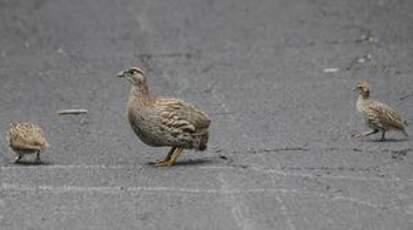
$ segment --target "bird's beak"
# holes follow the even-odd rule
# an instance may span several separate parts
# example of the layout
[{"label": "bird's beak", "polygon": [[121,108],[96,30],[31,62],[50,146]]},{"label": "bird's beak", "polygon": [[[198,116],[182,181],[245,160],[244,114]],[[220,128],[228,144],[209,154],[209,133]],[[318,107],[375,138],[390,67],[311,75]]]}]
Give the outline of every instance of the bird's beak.
[{"label": "bird's beak", "polygon": [[124,73],[126,72],[122,71],[120,72],[116,75],[119,79],[120,78],[124,77]]}]

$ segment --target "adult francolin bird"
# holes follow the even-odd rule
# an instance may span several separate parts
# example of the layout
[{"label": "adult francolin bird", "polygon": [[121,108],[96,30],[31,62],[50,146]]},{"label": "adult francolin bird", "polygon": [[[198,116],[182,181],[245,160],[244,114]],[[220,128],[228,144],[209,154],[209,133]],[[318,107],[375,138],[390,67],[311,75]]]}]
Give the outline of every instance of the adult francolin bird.
[{"label": "adult francolin bird", "polygon": [[146,78],[144,72],[139,68],[133,67],[119,73],[118,77],[127,79],[132,85],[128,102],[127,107],[128,120],[134,132],[145,144],[155,147],[171,147],[171,149],[164,159],[153,162],[156,166],[169,166],[173,165],[180,154],[186,149],[195,149],[201,151],[206,150],[209,135],[208,128],[211,122],[207,115],[202,111],[194,106],[176,98],[166,97],[152,96],[149,91]]},{"label": "adult francolin bird", "polygon": [[401,116],[391,107],[383,103],[370,98],[370,93],[369,84],[365,81],[359,81],[354,89],[358,93],[358,97],[356,105],[358,112],[360,112],[365,120],[367,124],[372,130],[359,134],[353,135],[353,137],[359,137],[368,136],[375,133],[382,132],[381,142],[385,140],[385,135],[386,131],[392,130],[396,130],[401,132],[407,137],[408,135],[405,129],[407,122],[403,122]]},{"label": "adult francolin bird", "polygon": [[7,136],[8,142],[10,147],[17,155],[15,163],[19,163],[23,156],[27,154],[36,154],[36,162],[40,164],[40,152],[49,146],[46,140],[43,130],[37,125],[33,123],[29,122],[18,122],[12,121],[14,122],[10,122],[8,131]]}]

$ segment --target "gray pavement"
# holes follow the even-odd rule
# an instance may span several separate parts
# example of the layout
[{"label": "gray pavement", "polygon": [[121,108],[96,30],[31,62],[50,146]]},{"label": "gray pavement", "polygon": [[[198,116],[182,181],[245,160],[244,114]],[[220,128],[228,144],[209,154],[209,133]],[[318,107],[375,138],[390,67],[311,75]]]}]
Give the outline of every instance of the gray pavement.
[{"label": "gray pavement", "polygon": [[[413,122],[413,0],[266,0],[262,1],[218,0],[150,0],[146,1],[74,0],[0,0],[0,132],[5,133],[8,121],[14,119],[35,121],[44,127],[51,146],[42,156],[45,165],[14,165],[4,138],[0,139],[0,229],[283,229],[287,230],[336,229],[413,230],[413,143],[396,133],[388,134],[392,141],[382,143],[374,141],[379,136],[358,140],[350,138],[351,133],[367,130],[361,119],[355,112],[355,96],[351,89],[358,79],[371,81],[373,95],[394,106],[409,120]],[[132,65],[138,65],[146,70],[152,92],[162,95],[172,95],[193,103],[206,110],[213,120],[209,149],[202,153],[186,151],[175,168],[154,169],[148,162],[163,157],[168,149],[147,147],[136,138],[126,122],[125,106],[129,90],[129,83],[115,78],[115,73]],[[55,111],[66,108],[87,108],[90,114],[75,116],[57,116]],[[338,72],[324,73],[325,68],[337,68]]]}]

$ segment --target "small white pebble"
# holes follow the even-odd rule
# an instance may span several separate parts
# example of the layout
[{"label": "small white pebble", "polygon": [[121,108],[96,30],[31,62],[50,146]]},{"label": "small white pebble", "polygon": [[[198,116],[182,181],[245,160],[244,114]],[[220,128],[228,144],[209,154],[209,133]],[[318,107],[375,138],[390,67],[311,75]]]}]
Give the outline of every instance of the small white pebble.
[{"label": "small white pebble", "polygon": [[378,38],[373,37],[369,37],[368,41],[372,43],[377,43],[378,42]]},{"label": "small white pebble", "polygon": [[413,205],[409,205],[406,209],[406,212],[411,215],[413,215]]},{"label": "small white pebble", "polygon": [[372,60],[372,56],[371,54],[367,54],[362,57],[357,59],[357,62],[360,63],[365,63],[366,61],[370,61]]},{"label": "small white pebble", "polygon": [[362,41],[366,40],[368,36],[366,35],[361,35],[360,40]]},{"label": "small white pebble", "polygon": [[366,59],[364,58],[360,58],[356,61],[359,63],[365,63]]},{"label": "small white pebble", "polygon": [[334,73],[339,71],[339,69],[337,68],[325,68],[324,71],[324,73]]}]

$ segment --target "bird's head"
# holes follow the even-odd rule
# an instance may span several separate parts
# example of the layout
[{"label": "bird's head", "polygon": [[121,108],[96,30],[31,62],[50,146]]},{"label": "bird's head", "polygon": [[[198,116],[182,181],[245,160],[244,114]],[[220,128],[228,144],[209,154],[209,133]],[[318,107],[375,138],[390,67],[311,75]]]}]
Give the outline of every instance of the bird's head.
[{"label": "bird's head", "polygon": [[359,81],[356,85],[354,89],[354,91],[358,93],[360,95],[365,96],[363,97],[368,97],[370,95],[370,91],[368,82],[366,81]]},{"label": "bird's head", "polygon": [[120,72],[117,75],[117,77],[121,78],[125,78],[129,80],[132,84],[138,86],[142,85],[146,83],[146,80],[144,75],[144,71],[138,67],[132,67],[128,69]]}]

